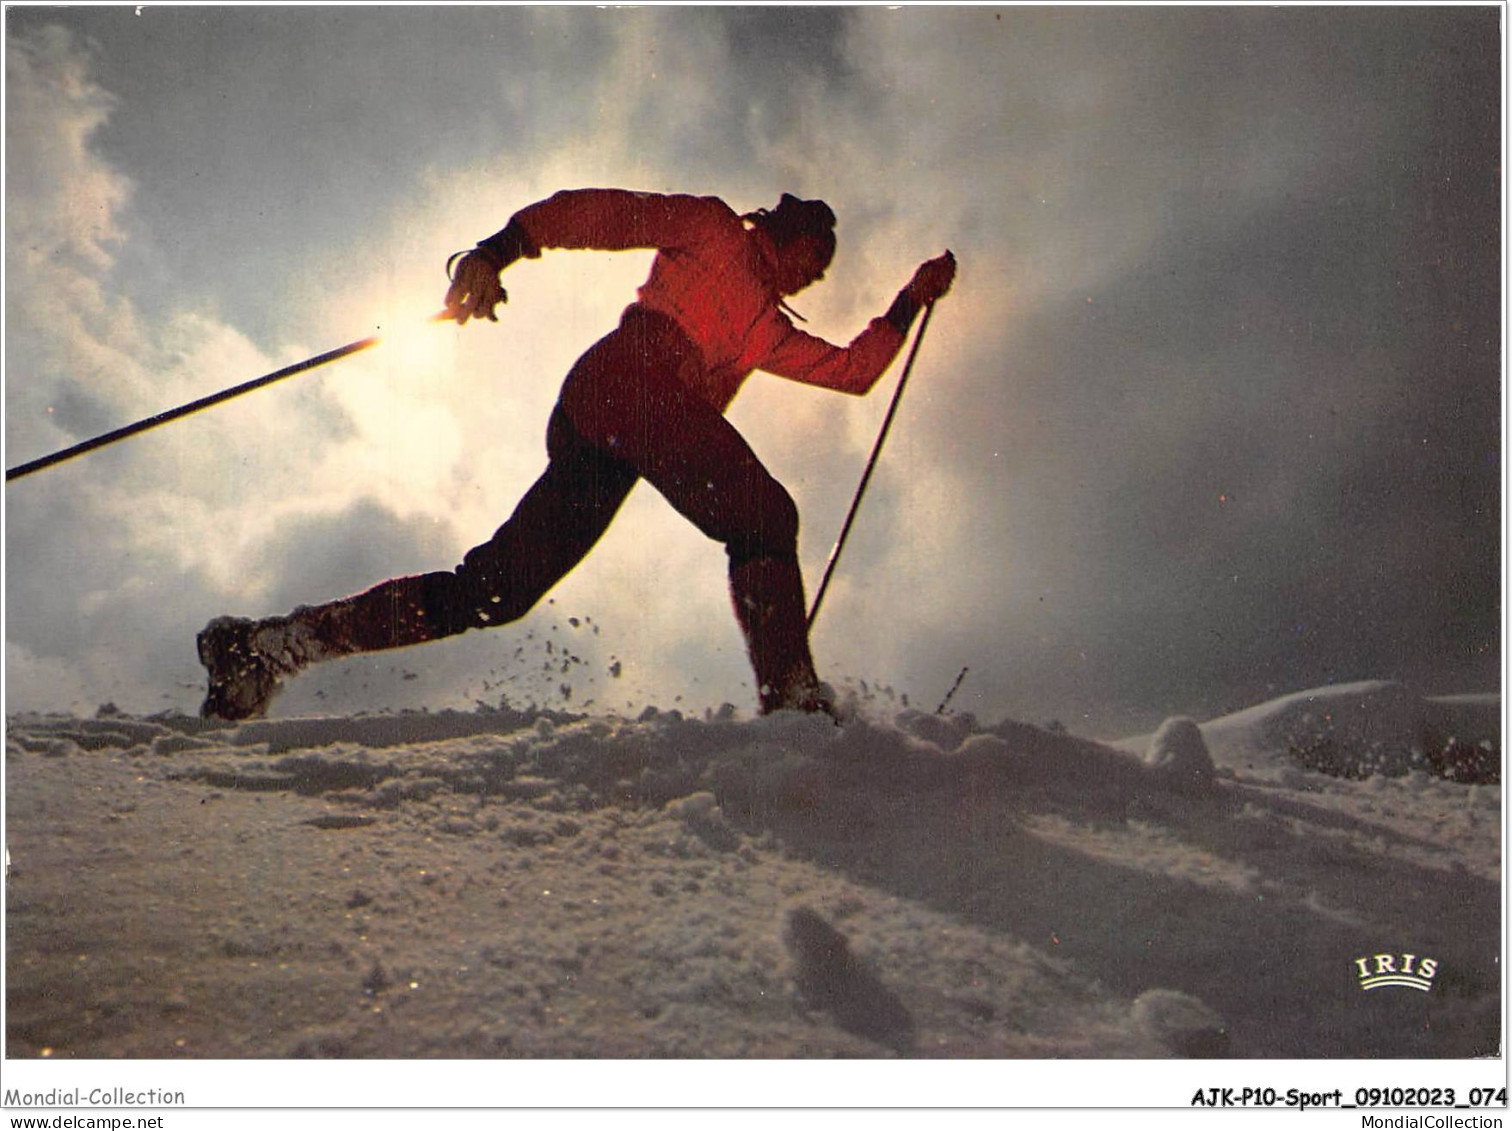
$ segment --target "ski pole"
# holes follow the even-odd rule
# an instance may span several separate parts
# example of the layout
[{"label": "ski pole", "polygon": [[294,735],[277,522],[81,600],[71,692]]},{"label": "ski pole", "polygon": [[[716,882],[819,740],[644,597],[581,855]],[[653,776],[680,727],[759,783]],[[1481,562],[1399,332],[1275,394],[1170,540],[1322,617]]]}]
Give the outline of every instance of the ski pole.
[{"label": "ski pole", "polygon": [[821,581],[808,614],[807,627],[811,631],[863,497],[876,466],[883,445],[890,429],[929,323],[934,307],[932,302],[926,305],[924,315],[893,397],[838,538],[831,552]]},{"label": "ski pole", "polygon": [[[6,470],[6,483],[73,458],[285,379],[373,347],[381,341],[380,336],[371,336],[345,345],[248,381],[81,442],[72,446]],[[431,317],[431,321],[447,321],[451,316],[444,312]]]},{"label": "ski pole", "polygon": [[954,696],[964,680],[969,670],[969,667],[963,667],[949,690],[935,712],[938,715],[943,715],[949,703]]}]

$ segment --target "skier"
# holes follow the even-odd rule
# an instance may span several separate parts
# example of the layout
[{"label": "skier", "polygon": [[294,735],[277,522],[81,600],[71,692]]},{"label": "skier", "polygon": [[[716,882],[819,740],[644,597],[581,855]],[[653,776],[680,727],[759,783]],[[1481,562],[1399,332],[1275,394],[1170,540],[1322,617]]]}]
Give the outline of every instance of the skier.
[{"label": "skier", "polygon": [[797,555],[796,505],[722,414],[754,368],[855,395],[868,392],[897,354],[917,313],[950,290],[956,264],[950,252],[922,264],[888,309],[843,348],[794,328],[782,300],[821,278],[835,253],[835,214],[825,202],[783,195],[777,207],[740,216],[718,198],[590,189],[564,191],[515,213],[505,228],[459,257],[446,298],[447,313],[461,325],[474,317],[497,321],[496,307],[507,300],[499,274],[520,258],[538,258],[544,248],[655,249],[650,276],[614,330],[590,348],[569,371],[547,427],[548,466],[491,540],[469,551],[454,570],[391,579],[354,596],[264,619],[216,617],[197,635],[198,651],[210,679],[201,715],[231,720],[261,715],[285,678],[320,660],[420,643],[516,620],[530,610],[596,544],[638,478],[646,479],[685,517],[726,548],[732,598],[759,689],[759,710],[833,711],[832,694],[815,673],[807,638],[804,592]]}]

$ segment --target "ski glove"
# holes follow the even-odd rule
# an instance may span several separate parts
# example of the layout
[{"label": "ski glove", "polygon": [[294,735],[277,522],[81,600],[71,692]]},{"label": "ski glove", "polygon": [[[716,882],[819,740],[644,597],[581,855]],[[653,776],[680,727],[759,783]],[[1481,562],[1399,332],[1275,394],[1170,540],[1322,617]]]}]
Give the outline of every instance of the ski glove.
[{"label": "ski glove", "polygon": [[930,305],[949,292],[956,272],[956,261],[952,253],[948,250],[941,256],[926,262],[919,267],[907,288],[914,300],[921,305]]},{"label": "ski glove", "polygon": [[500,273],[519,258],[537,258],[541,253],[519,223],[512,219],[505,228],[479,243],[476,248],[462,256],[453,274],[450,269],[452,261],[448,261],[448,271],[451,282],[446,299],[446,309],[462,325],[471,317],[485,317],[497,322],[496,305],[507,302],[507,294],[499,280]]},{"label": "ski glove", "polygon": [[495,306],[507,302],[507,294],[499,279],[500,269],[491,258],[477,250],[465,253],[456,264],[445,299],[446,314],[462,326],[471,318],[487,317],[491,321],[498,321]]},{"label": "ski glove", "polygon": [[906,334],[919,310],[925,306],[931,305],[950,290],[956,271],[956,260],[948,249],[944,254],[921,265],[910,282],[898,295],[885,316],[897,329]]}]

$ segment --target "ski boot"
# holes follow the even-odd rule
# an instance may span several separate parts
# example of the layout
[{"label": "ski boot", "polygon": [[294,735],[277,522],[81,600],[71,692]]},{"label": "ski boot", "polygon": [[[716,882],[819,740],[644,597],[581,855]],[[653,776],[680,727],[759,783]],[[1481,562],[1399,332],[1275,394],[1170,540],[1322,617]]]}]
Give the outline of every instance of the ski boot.
[{"label": "ski boot", "polygon": [[260,623],[249,619],[222,616],[213,620],[197,635],[198,654],[209,675],[207,695],[200,709],[201,718],[234,721],[264,715],[269,703],[280,688],[280,672],[271,658],[258,651],[252,638]]},{"label": "ski boot", "polygon": [[282,680],[333,654],[333,650],[320,640],[316,632],[323,619],[318,614],[343,604],[336,603],[323,609],[297,608],[292,615],[255,620],[223,616],[211,621],[196,637],[200,658],[209,674],[209,690],[201,709],[201,717],[232,721],[264,715],[271,700],[282,688]]},{"label": "ski boot", "polygon": [[428,589],[442,587],[452,574],[433,574],[392,579],[357,595],[316,606],[299,606],[289,615],[260,619],[221,617],[211,621],[197,637],[200,658],[209,674],[209,692],[201,708],[201,716],[232,721],[264,715],[271,700],[282,689],[282,680],[320,661],[420,643],[465,630],[466,623],[439,625],[426,613]]},{"label": "ski boot", "polygon": [[806,713],[827,715],[838,727],[847,721],[839,705],[835,691],[831,685],[815,678],[801,679],[777,690],[764,683],[759,690],[760,713],[765,715],[780,711],[798,711]]},{"label": "ski boot", "polygon": [[747,644],[749,657],[757,679],[760,714],[790,710],[826,714],[838,724],[842,721],[833,688],[818,679],[808,643],[803,586],[796,554],[731,559],[730,580],[734,609]]}]

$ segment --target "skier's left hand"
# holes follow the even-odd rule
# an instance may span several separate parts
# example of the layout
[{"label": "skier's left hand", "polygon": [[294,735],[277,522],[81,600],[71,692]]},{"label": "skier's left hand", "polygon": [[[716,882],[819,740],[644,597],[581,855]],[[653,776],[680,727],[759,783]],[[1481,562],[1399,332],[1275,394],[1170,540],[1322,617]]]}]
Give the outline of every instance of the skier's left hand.
[{"label": "skier's left hand", "polygon": [[907,289],[911,299],[920,306],[931,305],[949,291],[956,273],[956,259],[948,249],[942,256],[927,261],[918,268]]},{"label": "skier's left hand", "polygon": [[463,326],[470,318],[484,318],[497,322],[496,306],[507,301],[507,293],[500,281],[500,269],[490,256],[478,250],[473,250],[464,255],[457,263],[446,295],[445,304],[447,314]]}]

